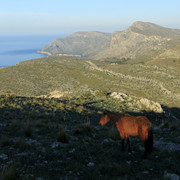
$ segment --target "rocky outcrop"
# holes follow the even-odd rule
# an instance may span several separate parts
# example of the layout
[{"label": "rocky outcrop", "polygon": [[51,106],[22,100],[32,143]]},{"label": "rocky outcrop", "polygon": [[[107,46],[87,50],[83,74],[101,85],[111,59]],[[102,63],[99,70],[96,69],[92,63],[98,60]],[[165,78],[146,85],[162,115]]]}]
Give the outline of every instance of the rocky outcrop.
[{"label": "rocky outcrop", "polygon": [[164,178],[167,180],[179,180],[180,178],[177,174],[172,173],[164,172]]},{"label": "rocky outcrop", "polygon": [[72,92],[66,91],[58,91],[56,90],[49,93],[50,94],[44,95],[39,96],[37,97],[50,98],[60,98],[66,96],[71,96]]},{"label": "rocky outcrop", "polygon": [[147,109],[150,111],[153,111],[158,113],[162,113],[163,111],[163,110],[160,104],[156,102],[152,101],[149,100],[145,98],[141,98],[141,99],[136,101],[137,105],[141,108],[145,107]]},{"label": "rocky outcrop", "polygon": [[115,32],[112,38],[109,51],[113,51],[112,57],[130,58],[134,58],[147,52],[154,50],[157,50],[155,51],[162,49],[171,39],[166,37],[156,36],[157,35],[148,36],[132,31],[131,27],[130,29],[129,27],[128,29],[122,32]]},{"label": "rocky outcrop", "polygon": [[149,100],[145,98],[140,98],[132,96],[127,95],[127,94],[115,92],[113,92],[109,95],[112,97],[116,99],[118,99],[124,103],[129,107],[137,107],[139,109],[150,111],[152,111],[158,113],[163,113],[163,110],[160,104],[156,102]]}]

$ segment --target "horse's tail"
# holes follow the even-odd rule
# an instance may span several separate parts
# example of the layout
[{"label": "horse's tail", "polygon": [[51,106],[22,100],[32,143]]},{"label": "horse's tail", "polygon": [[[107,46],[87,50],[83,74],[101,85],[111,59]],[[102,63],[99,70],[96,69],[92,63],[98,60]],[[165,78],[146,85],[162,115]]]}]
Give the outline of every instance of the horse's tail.
[{"label": "horse's tail", "polygon": [[147,152],[151,153],[153,150],[153,134],[152,125],[149,125],[148,130],[148,137],[145,143],[146,148]]}]

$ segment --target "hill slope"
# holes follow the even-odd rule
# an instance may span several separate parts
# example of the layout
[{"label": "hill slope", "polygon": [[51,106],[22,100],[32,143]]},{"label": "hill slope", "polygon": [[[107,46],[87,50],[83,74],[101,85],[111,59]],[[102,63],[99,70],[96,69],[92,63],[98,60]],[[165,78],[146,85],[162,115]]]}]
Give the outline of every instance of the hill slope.
[{"label": "hill slope", "polygon": [[168,50],[171,54],[171,49],[176,47],[180,45],[180,30],[176,29],[171,29],[159,26],[155,24],[151,23],[141,22],[139,21],[134,23],[127,29],[123,31],[115,32],[111,34],[96,32],[81,32],[75,33],[62,39],[57,39],[38,52],[49,54],[47,55],[70,56],[78,56],[82,58],[100,59],[105,58],[113,58],[120,59],[125,58],[127,59],[132,58],[136,58],[142,55],[147,55],[151,54],[151,58],[154,58],[162,53]]},{"label": "hill slope", "polygon": [[[39,96],[43,95],[48,96],[59,96],[68,94],[69,95],[76,96],[87,92],[96,91],[117,92],[126,93],[133,96],[143,97],[165,105],[180,107],[180,90],[179,86],[180,82],[180,73],[179,71],[180,59],[176,60],[170,59],[162,59],[149,61],[147,64],[131,64],[130,61],[123,64],[122,61],[110,60],[93,61],[87,60],[81,60],[68,57],[49,57],[22,62],[15,66],[3,68],[0,69],[0,83],[1,85],[0,94],[4,94],[8,91],[21,96]],[[161,64],[163,60],[164,66]]]}]

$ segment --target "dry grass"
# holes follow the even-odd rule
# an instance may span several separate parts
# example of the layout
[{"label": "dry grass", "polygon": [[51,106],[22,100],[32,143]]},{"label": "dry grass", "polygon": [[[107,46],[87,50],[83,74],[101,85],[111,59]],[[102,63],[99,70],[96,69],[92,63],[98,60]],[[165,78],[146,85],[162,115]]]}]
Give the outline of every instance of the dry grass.
[{"label": "dry grass", "polygon": [[[99,90],[106,92],[112,91],[122,92],[140,97],[144,97],[169,106],[180,107],[179,101],[180,99],[179,78],[180,74],[179,70],[180,60],[178,59],[175,60],[171,59],[156,60],[156,61],[143,59],[143,63],[136,63],[132,59],[124,63],[119,63],[119,61],[111,59],[107,60],[92,61],[88,60],[81,60],[64,57],[50,57],[48,58],[42,58],[21,63],[14,67],[10,67],[3,69],[1,69],[0,74],[1,75],[0,84],[2,84],[0,94],[5,94],[9,90],[9,94],[13,93],[17,95],[26,96],[40,96],[44,95],[48,97],[63,95],[77,96],[92,90],[94,91]],[[79,111],[81,114],[81,107],[79,107]],[[8,77],[12,77],[9,82]]]}]

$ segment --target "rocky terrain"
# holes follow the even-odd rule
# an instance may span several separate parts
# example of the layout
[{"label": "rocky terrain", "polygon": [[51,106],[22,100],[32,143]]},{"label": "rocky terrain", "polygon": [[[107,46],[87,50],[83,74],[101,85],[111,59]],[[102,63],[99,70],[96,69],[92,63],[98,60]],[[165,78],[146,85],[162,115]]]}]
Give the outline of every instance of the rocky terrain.
[{"label": "rocky terrain", "polygon": [[180,52],[180,30],[167,28],[151,23],[143,22],[138,21],[134,23],[130,27],[123,31],[118,31],[111,34],[104,33],[98,32],[81,32],[75,33],[62,39],[57,39],[38,52],[45,53],[49,55],[66,56],[74,56],[84,58],[96,59],[109,58],[122,59],[122,58],[126,59],[130,59],[135,58],[146,55],[150,58],[154,58],[157,56],[163,56],[164,53],[166,53],[166,57],[172,55],[176,50],[176,58],[180,57],[178,52]]},{"label": "rocky terrain", "polygon": [[[170,66],[152,65],[153,61],[149,64],[128,64],[121,61],[99,61],[81,60],[68,57],[50,57],[22,62],[14,66],[0,69],[1,82],[0,111],[0,179],[4,180],[11,179],[16,179],[20,180],[27,179],[39,179],[43,180],[50,179],[116,179],[114,180],[123,179],[171,179],[180,177],[180,165],[179,161],[180,155],[180,143],[179,98],[179,74],[178,61],[169,60],[165,61]],[[132,115],[144,115],[148,117],[153,124],[154,150],[152,154],[145,160],[142,159],[144,148],[142,143],[138,137],[131,137],[132,152],[121,152],[121,142],[119,133],[113,124],[110,123],[103,127],[99,125],[100,117],[104,109],[117,112],[128,113]]]},{"label": "rocky terrain", "polygon": [[[166,109],[165,113],[158,113],[143,111],[139,106],[133,109],[127,105],[131,97],[118,93],[106,94],[97,91],[79,97],[43,98],[22,97],[13,95],[0,96],[0,127],[1,131],[0,142],[0,180],[15,179],[21,180],[26,179],[35,179],[39,180],[54,179],[116,179],[128,179],[132,180],[137,179],[160,179],[179,178],[180,174],[180,164],[179,160],[180,156],[180,138],[179,119],[174,119],[169,113],[171,109]],[[127,149],[123,152],[121,150],[121,142],[119,133],[114,125],[110,123],[103,127],[99,126],[99,122],[103,109],[108,109],[112,111],[127,112],[133,115],[146,115],[153,124],[154,148],[153,153],[149,155],[146,161],[142,159],[144,148],[142,143],[138,137],[130,137],[132,152],[128,152]],[[158,104],[153,105],[160,108]]]}]

